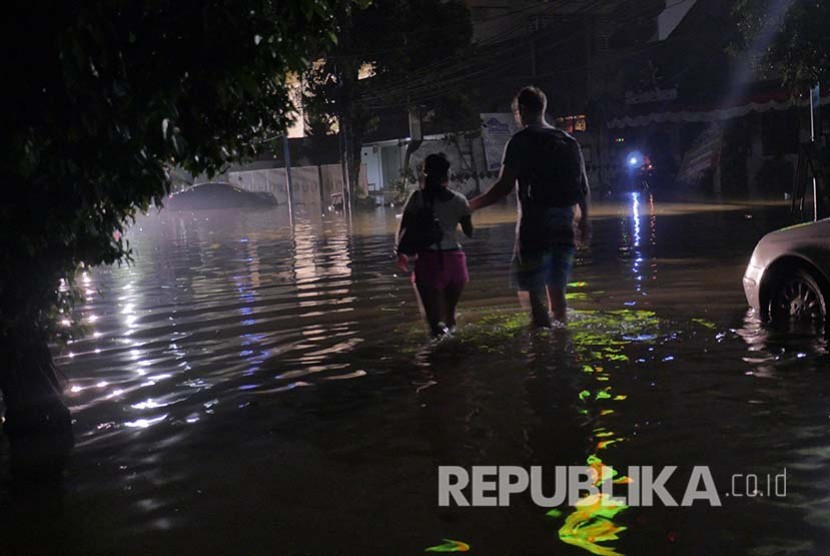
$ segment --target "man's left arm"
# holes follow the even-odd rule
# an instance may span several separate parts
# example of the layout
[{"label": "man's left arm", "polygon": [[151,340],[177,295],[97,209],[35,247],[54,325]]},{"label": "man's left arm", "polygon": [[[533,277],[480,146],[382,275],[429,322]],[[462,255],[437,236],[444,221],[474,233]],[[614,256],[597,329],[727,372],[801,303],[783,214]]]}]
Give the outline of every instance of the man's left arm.
[{"label": "man's left arm", "polygon": [[508,195],[515,189],[517,174],[508,166],[503,165],[498,179],[488,191],[470,200],[470,207],[473,212],[491,205]]}]

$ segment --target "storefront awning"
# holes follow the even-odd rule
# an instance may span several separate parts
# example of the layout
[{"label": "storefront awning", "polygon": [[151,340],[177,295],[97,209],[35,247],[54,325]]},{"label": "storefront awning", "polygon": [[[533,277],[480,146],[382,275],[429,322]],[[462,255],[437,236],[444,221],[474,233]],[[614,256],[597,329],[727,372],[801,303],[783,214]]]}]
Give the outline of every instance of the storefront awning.
[{"label": "storefront awning", "polygon": [[[659,111],[621,116],[610,120],[607,125],[609,129],[618,129],[647,126],[655,124],[666,123],[713,122],[746,116],[752,112],[761,113],[772,110],[783,111],[795,108],[807,108],[810,104],[809,96],[798,98],[785,91],[774,91],[754,95],[740,100],[731,106],[715,108],[693,108]],[[822,90],[820,101],[821,106],[830,104],[830,91]]]}]

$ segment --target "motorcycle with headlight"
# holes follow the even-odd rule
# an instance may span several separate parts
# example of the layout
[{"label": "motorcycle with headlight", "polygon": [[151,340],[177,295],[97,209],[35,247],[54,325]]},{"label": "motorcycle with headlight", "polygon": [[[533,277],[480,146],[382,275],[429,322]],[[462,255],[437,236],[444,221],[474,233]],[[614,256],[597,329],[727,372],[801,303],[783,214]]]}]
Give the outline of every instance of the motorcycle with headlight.
[{"label": "motorcycle with headlight", "polygon": [[651,188],[650,183],[655,171],[655,167],[650,157],[638,151],[630,151],[625,156],[624,162],[625,172],[625,189],[630,192],[648,193]]}]

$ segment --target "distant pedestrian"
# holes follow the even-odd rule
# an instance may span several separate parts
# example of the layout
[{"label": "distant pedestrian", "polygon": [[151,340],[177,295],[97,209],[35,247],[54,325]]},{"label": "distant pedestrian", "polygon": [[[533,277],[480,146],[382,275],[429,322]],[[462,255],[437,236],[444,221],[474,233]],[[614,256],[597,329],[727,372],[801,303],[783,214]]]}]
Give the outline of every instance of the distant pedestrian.
[{"label": "distant pedestrian", "polygon": [[396,239],[396,250],[398,257],[398,266],[405,272],[409,272],[408,260],[414,258],[414,271],[411,278],[424,317],[433,336],[440,336],[450,332],[456,327],[456,308],[464,287],[469,280],[465,254],[456,237],[459,223],[467,237],[472,237],[473,229],[469,204],[465,196],[447,189],[450,164],[443,154],[433,154],[426,157],[424,165],[425,183],[423,189],[416,190],[409,198],[406,204]]},{"label": "distant pedestrian", "polygon": [[487,192],[471,200],[470,205],[473,211],[489,206],[517,189],[519,210],[511,277],[523,303],[529,303],[534,324],[541,327],[551,327],[551,310],[555,320],[563,323],[567,321],[566,287],[575,257],[576,242],[590,242],[590,226],[588,218],[590,194],[583,156],[578,142],[567,133],[548,124],[545,119],[547,100],[545,94],[537,87],[526,87],[516,95],[513,105],[514,114],[522,129],[511,138],[506,146],[499,178]]}]

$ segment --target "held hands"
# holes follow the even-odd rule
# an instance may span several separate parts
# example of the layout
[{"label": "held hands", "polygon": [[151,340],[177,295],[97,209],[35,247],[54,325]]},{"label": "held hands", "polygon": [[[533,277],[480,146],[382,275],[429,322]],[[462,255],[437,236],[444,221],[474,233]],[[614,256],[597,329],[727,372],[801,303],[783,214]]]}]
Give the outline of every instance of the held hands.
[{"label": "held hands", "polygon": [[397,259],[397,265],[399,269],[407,274],[410,270],[408,266],[408,257],[403,254],[398,254]]}]

